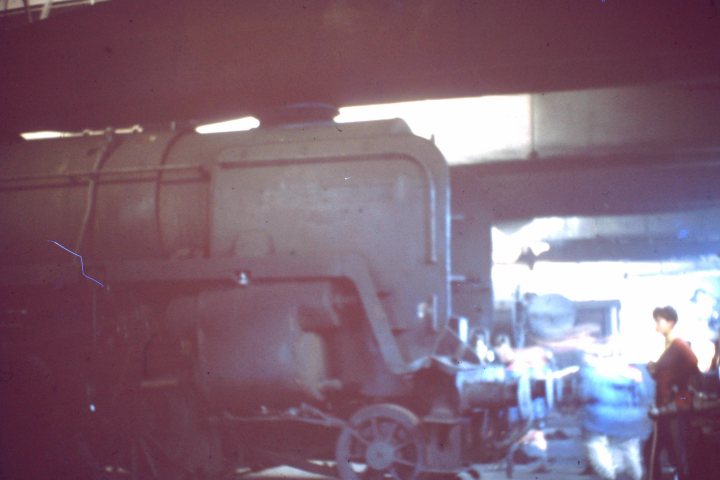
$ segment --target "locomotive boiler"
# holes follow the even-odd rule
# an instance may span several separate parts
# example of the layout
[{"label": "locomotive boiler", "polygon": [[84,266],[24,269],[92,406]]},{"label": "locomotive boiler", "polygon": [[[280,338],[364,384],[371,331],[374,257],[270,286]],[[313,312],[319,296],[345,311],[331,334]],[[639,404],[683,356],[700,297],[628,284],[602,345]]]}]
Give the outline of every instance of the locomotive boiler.
[{"label": "locomotive boiler", "polygon": [[304,123],[261,128],[241,133],[198,135],[191,128],[25,142],[11,141],[0,146],[0,240],[2,296],[2,393],[7,413],[2,466],[13,478],[38,476],[46,466],[58,477],[81,472],[91,478],[221,478],[244,470],[286,465],[351,478],[414,478],[452,474],[476,462],[502,455],[522,428],[509,423],[504,412],[513,405],[528,419],[533,391],[529,378],[505,379],[477,360],[453,317],[450,263],[450,195],[447,163],[431,142],[413,136],[403,121],[396,120],[356,124]]}]

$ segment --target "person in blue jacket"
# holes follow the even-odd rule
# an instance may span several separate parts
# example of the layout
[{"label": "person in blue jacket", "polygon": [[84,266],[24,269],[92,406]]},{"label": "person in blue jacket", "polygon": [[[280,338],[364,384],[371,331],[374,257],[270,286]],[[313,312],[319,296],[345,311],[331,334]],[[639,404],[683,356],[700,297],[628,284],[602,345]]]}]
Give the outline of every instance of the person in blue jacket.
[{"label": "person in blue jacket", "polygon": [[582,426],[589,462],[595,472],[603,479],[615,479],[622,471],[634,480],[640,480],[643,476],[643,465],[641,449],[641,441],[650,435],[652,425],[647,413],[653,399],[652,382],[645,367],[631,366],[618,357],[603,358],[587,355],[581,372]]}]

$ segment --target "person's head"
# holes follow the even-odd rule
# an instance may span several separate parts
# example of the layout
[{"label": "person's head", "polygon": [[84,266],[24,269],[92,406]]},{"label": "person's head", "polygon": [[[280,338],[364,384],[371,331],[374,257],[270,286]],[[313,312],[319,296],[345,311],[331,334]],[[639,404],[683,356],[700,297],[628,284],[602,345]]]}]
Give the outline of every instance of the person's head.
[{"label": "person's head", "polygon": [[678,316],[676,310],[670,306],[666,306],[664,307],[658,307],[653,310],[653,315],[656,325],[656,331],[666,336],[675,326],[678,320]]},{"label": "person's head", "polygon": [[475,330],[471,336],[473,340],[472,344],[474,345],[475,351],[478,357],[483,361],[487,359],[488,354],[489,350],[488,339],[488,332],[483,329],[479,330]]},{"label": "person's head", "polygon": [[495,353],[498,359],[503,363],[511,363],[515,360],[515,355],[509,335],[503,332],[496,335],[493,344]]}]

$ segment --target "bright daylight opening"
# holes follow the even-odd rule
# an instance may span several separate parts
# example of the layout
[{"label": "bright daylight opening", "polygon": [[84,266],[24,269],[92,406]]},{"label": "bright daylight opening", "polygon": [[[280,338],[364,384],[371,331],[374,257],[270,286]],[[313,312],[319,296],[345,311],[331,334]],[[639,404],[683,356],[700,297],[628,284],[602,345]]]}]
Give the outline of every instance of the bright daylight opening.
[{"label": "bright daylight opening", "polygon": [[39,131],[35,132],[30,132],[22,133],[21,137],[26,140],[36,140],[58,138],[62,138],[71,136],[73,135],[67,132],[51,131]]},{"label": "bright daylight opening", "polygon": [[200,126],[196,128],[196,132],[202,134],[221,133],[228,132],[245,131],[257,128],[260,124],[258,119],[254,117],[242,117],[242,118],[219,122]]},{"label": "bright daylight opening", "polygon": [[[609,301],[619,301],[620,332],[613,340],[617,349],[629,362],[642,363],[658,358],[664,347],[664,340],[656,331],[651,312],[654,307],[668,304],[674,306],[682,319],[678,324],[678,335],[692,342],[693,349],[702,365],[709,365],[714,352],[708,329],[708,319],[713,313],[716,286],[720,280],[720,271],[709,260],[704,267],[692,261],[644,262],[546,262],[540,261],[531,268],[521,264],[496,264],[493,269],[493,290],[497,300],[512,301],[518,292],[540,295],[559,294],[574,302]],[[697,291],[711,292],[713,302],[699,301]]]},{"label": "bright daylight opening", "polygon": [[[343,107],[335,120],[339,123],[345,123],[395,118],[402,118],[416,135],[433,140],[450,164],[458,164],[526,157],[530,151],[531,135],[531,96],[527,94],[517,95],[495,96],[418,101],[372,105]],[[259,119],[250,116],[198,126],[195,130],[201,134],[244,131],[259,127]],[[71,137],[103,133],[91,131],[78,132],[40,131],[23,133],[22,137],[27,140]]]},{"label": "bright daylight opening", "polygon": [[520,95],[493,96],[439,100],[431,100],[374,105],[345,107],[340,109],[340,114],[335,120],[340,123],[396,118],[400,118],[407,122],[414,134],[429,139],[433,139],[450,164],[469,163],[491,159],[495,160],[526,157],[530,150],[531,106],[531,96],[527,94]]},{"label": "bright daylight opening", "polygon": [[[397,118],[402,118],[416,135],[433,140],[450,164],[469,163],[491,159],[524,158],[529,153],[531,120],[530,95],[515,95],[418,101],[371,105],[343,107],[335,120],[339,123],[346,123]],[[259,121],[253,117],[242,118],[200,126],[195,130],[202,134],[250,130],[259,126]]]},{"label": "bright daylight opening", "polygon": [[519,295],[561,295],[573,302],[619,302],[619,331],[613,340],[625,357],[634,362],[643,363],[659,357],[663,347],[663,339],[655,330],[651,314],[654,307],[669,304],[674,306],[683,320],[678,326],[678,334],[692,342],[693,348],[702,365],[709,365],[713,352],[708,321],[715,313],[714,308],[720,295],[720,262],[717,258],[690,256],[650,261],[596,261],[548,260],[542,257],[543,253],[556,254],[571,243],[588,238],[601,239],[614,239],[622,244],[622,234],[631,239],[634,233],[652,234],[661,240],[669,235],[681,238],[687,234],[684,227],[698,229],[689,218],[675,229],[676,218],[671,214],[643,218],[639,216],[599,217],[549,217],[499,225],[492,228],[493,287],[495,299],[500,302],[513,303]]}]

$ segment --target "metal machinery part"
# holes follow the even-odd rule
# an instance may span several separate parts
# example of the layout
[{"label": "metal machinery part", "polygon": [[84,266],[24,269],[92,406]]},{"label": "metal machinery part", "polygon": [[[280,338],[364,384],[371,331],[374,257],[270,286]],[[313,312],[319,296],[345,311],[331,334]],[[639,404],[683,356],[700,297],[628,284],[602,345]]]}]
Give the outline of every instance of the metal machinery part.
[{"label": "metal machinery part", "polygon": [[572,301],[558,294],[545,294],[547,295],[533,296],[528,300],[526,308],[527,320],[530,332],[535,337],[547,340],[552,340],[560,338],[564,335],[574,326],[576,319],[576,308]]},{"label": "metal machinery part", "polygon": [[[43,363],[54,385],[64,384],[63,404],[75,405],[57,436],[77,439],[78,460],[90,458],[91,474],[162,478],[166,474],[217,476],[227,469],[291,464],[313,469],[309,459],[339,460],[338,469],[343,479],[358,479],[355,462],[382,474],[410,479],[429,472],[453,472],[477,458],[487,458],[487,443],[498,452],[508,445],[511,429],[500,426],[503,409],[519,404],[524,414],[531,389],[527,383],[496,381],[509,396],[500,400],[483,395],[486,381],[467,379],[459,391],[458,372],[479,369],[467,362],[469,348],[447,330],[451,324],[449,179],[447,164],[433,144],[413,136],[402,121],[356,124],[312,123],[257,129],[250,132],[202,136],[189,131],[87,137],[0,145],[0,224],[8,226],[0,238],[1,328],[15,326],[0,337],[0,353],[7,365]],[[39,397],[31,385],[28,395],[41,399],[37,410],[61,404],[53,393]],[[20,392],[10,399],[15,408],[29,408]],[[70,251],[83,258],[82,271]],[[22,432],[12,438],[22,444]]]},{"label": "metal machinery part", "polygon": [[358,480],[362,478],[417,478],[424,463],[423,458],[424,444],[420,428],[421,421],[410,411],[397,405],[389,404],[376,404],[361,409],[352,416],[338,438],[336,449],[336,461],[339,474],[344,479]]}]

